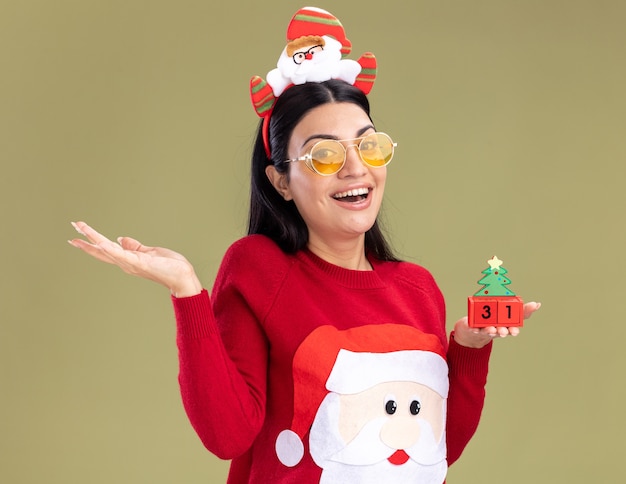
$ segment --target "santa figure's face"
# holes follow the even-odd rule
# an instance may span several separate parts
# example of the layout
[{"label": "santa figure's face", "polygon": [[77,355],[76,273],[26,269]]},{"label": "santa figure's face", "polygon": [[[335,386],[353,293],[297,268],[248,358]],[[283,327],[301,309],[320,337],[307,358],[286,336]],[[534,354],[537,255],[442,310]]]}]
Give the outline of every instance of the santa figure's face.
[{"label": "santa figure's face", "polygon": [[341,43],[331,37],[310,36],[298,39],[288,44],[279,59],[277,65],[279,71],[286,78],[291,79],[294,84],[300,84],[306,82],[319,82],[331,78],[338,71],[341,58]]},{"label": "santa figure's face", "polygon": [[445,399],[428,387],[414,382],[384,382],[357,394],[345,395],[334,393],[328,394],[319,409],[310,433],[310,451],[314,460],[323,470],[321,483],[356,482],[378,484],[403,482],[442,483],[447,471],[444,425],[446,404]]}]

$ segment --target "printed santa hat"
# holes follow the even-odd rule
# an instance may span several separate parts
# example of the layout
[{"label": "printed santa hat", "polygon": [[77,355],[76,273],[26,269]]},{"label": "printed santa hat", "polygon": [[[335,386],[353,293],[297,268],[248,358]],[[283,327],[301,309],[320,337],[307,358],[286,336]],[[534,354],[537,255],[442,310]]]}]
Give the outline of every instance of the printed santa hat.
[{"label": "printed santa hat", "polygon": [[446,399],[448,394],[448,369],[442,344],[438,337],[405,325],[383,324],[379,325],[369,325],[343,330],[330,326],[321,326],[309,335],[295,353],[293,363],[294,393],[294,410],[291,428],[281,431],[276,441],[276,452],[279,459],[284,465],[292,467],[298,464],[304,455],[303,441],[311,426],[320,405],[328,392],[343,394],[356,394],[383,382],[406,381],[419,383],[429,387]]}]

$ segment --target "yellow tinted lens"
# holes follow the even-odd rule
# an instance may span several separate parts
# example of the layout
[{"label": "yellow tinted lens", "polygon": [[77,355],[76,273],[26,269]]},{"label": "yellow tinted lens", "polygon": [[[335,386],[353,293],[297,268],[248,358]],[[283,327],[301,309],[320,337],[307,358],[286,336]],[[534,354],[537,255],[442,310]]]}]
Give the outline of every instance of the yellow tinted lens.
[{"label": "yellow tinted lens", "polygon": [[371,166],[384,166],[391,160],[394,150],[393,142],[388,136],[382,133],[372,133],[362,139],[359,145],[359,152],[361,157],[364,162]]},{"label": "yellow tinted lens", "polygon": [[311,161],[314,168],[319,174],[332,174],[338,172],[343,165],[345,158],[345,150],[342,144],[337,141],[331,140],[324,140],[315,144],[311,152]]}]

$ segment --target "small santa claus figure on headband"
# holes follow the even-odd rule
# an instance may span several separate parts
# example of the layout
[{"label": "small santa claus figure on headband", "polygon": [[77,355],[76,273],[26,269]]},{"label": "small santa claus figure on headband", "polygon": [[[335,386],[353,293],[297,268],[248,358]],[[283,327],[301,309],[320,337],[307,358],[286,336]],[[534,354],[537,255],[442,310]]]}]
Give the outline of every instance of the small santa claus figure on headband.
[{"label": "small santa claus figure on headband", "polygon": [[278,459],[286,466],[296,466],[304,456],[304,438],[309,433],[308,446],[312,459],[322,470],[321,483],[340,483],[353,482],[377,484],[408,482],[442,484],[447,471],[445,433],[446,407],[448,391],[448,369],[440,339],[406,325],[384,324],[363,326],[342,331],[330,326],[319,327],[308,336],[296,352],[293,364],[294,388],[294,412],[291,428],[282,431],[275,442]]},{"label": "small santa claus figure on headband", "polygon": [[340,21],[328,11],[314,7],[305,7],[298,10],[289,23],[287,31],[287,43],[278,59],[277,66],[267,74],[266,79],[254,75],[250,83],[251,99],[256,112],[261,118],[269,113],[274,102],[289,86],[303,84],[307,82],[321,82],[332,79],[339,79],[357,87],[367,94],[371,91],[376,75],[376,59],[372,53],[366,52],[357,61],[344,58],[351,52],[352,46]]},{"label": "small santa claus figure on headband", "polygon": [[288,42],[277,63],[277,68],[267,73],[267,82],[271,86],[276,97],[280,96],[286,87],[292,84],[298,85],[307,82],[320,82],[330,79],[341,79],[353,85],[362,67],[357,61],[341,58],[350,52],[351,45],[339,20],[326,11],[315,7],[306,7],[296,13],[288,26],[287,35]]}]

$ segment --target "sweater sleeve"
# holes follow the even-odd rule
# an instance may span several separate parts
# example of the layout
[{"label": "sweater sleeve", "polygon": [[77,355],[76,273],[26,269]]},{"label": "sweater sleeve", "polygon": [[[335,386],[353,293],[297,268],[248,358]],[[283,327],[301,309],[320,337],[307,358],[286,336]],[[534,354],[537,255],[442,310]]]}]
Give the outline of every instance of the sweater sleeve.
[{"label": "sweater sleeve", "polygon": [[[222,459],[230,459],[240,456],[249,449],[260,431],[265,417],[268,357],[268,344],[261,322],[267,301],[271,299],[272,283],[259,276],[265,268],[255,266],[251,259],[268,261],[269,258],[259,257],[258,248],[248,241],[230,249],[223,261],[211,297],[205,289],[198,295],[187,298],[172,298],[177,325],[177,342],[179,353],[179,383],[184,407],[191,423],[206,448]],[[257,288],[265,282],[264,292]],[[273,280],[278,279],[274,271]]]},{"label": "sweater sleeve", "polygon": [[488,366],[493,342],[480,349],[467,348],[460,345],[454,340],[454,335],[452,333],[447,355],[448,359],[450,386],[448,398],[448,407],[446,435],[447,439],[448,462],[449,466],[457,460],[476,431],[484,405]]},{"label": "sweater sleeve", "polygon": [[248,371],[239,368],[230,356],[217,327],[208,293],[205,289],[200,295],[173,300],[177,324],[177,343],[179,351],[179,384],[184,408],[193,427],[206,448],[222,459],[231,459],[244,453],[251,445],[262,425],[265,411],[265,384],[266,351],[262,336],[253,324],[243,336],[250,348],[250,356],[244,366]]}]

